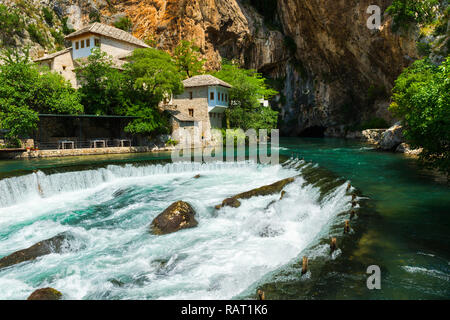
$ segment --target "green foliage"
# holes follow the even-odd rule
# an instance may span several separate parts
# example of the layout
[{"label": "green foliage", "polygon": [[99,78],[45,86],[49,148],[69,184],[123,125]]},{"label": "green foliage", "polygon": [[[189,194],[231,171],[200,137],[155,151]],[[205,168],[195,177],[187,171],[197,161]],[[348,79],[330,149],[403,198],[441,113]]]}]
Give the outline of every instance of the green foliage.
[{"label": "green foliage", "polygon": [[229,92],[230,106],[226,111],[227,120],[232,127],[246,130],[250,128],[259,129],[268,129],[275,128],[277,123],[277,117],[278,113],[270,108],[261,106],[259,100],[264,98],[268,99],[279,93],[268,87],[265,78],[254,70],[248,70],[240,68],[236,65],[225,61],[222,66],[222,69],[213,75],[233,86]]},{"label": "green foliage", "polygon": [[180,44],[175,48],[173,56],[175,60],[175,63],[179,71],[185,79],[193,76],[198,75],[203,73],[203,68],[205,60],[200,58],[199,49],[193,42],[182,40]]},{"label": "green foliage", "polygon": [[421,155],[421,159],[428,165],[437,168],[446,173],[450,173],[450,61],[450,57],[447,57],[446,61],[439,67],[432,64],[428,59],[418,60],[410,67],[406,69],[397,79],[393,91],[393,102],[390,107],[390,111],[395,115],[404,119],[406,127],[405,136],[409,143],[414,147],[422,147],[424,150]]},{"label": "green foliage", "polygon": [[54,29],[51,29],[50,31],[52,35],[55,40],[56,44],[60,44],[58,45],[62,46],[64,45],[64,34],[61,32]]},{"label": "green foliage", "polygon": [[53,26],[54,22],[53,20],[54,18],[53,12],[47,7],[43,7],[42,11],[44,18],[44,19],[49,26]]},{"label": "green foliage", "polygon": [[6,5],[0,4],[0,38],[3,43],[8,44],[11,42],[11,38],[16,34],[22,32],[24,29],[25,25],[21,16],[20,15],[18,10],[13,8],[7,7]]},{"label": "green foliage", "polygon": [[442,14],[436,22],[435,31],[434,29],[433,35],[436,36],[448,34],[447,33],[448,26],[450,14],[450,7],[446,7]]},{"label": "green foliage", "polygon": [[393,30],[398,31],[399,29],[408,30],[411,24],[425,24],[430,23],[434,20],[435,16],[434,7],[439,4],[439,0],[394,0],[391,6],[387,8],[386,12],[393,17]]},{"label": "green foliage", "polygon": [[63,17],[61,21],[62,25],[62,29],[64,34],[67,35],[75,31],[74,29],[68,27],[67,23],[68,19],[68,17]]},{"label": "green foliage", "polygon": [[80,103],[78,94],[64,78],[58,74],[49,72],[47,69],[41,69],[29,62],[28,51],[22,54],[11,49],[4,52],[2,58],[2,63],[0,63],[0,127],[9,130],[8,137],[13,138],[30,134],[36,127],[38,119],[37,113],[52,113],[75,114],[80,113],[84,110]]},{"label": "green foliage", "polygon": [[77,76],[82,84],[79,90],[83,104],[87,113],[102,115],[124,115],[136,117],[124,130],[130,133],[135,134],[167,133],[169,125],[168,121],[158,108],[159,103],[165,98],[173,94],[179,94],[183,92],[183,86],[180,75],[169,54],[152,48],[135,50],[130,58],[130,63],[125,64],[123,73],[114,68],[112,58],[98,48],[94,48],[86,63],[76,69]]},{"label": "green foliage", "polygon": [[158,105],[163,99],[172,95],[176,95],[181,94],[184,90],[181,76],[171,56],[166,52],[152,48],[138,49],[134,51],[126,68],[125,72],[129,79],[133,90],[133,96],[140,100],[139,108],[134,107],[129,110],[127,114],[140,116],[141,118],[134,121],[127,126],[126,131],[133,133],[149,133],[154,131],[164,133],[168,132],[168,121],[158,109]]},{"label": "green foliage", "polygon": [[96,10],[93,10],[89,12],[89,15],[90,23],[99,22],[101,22],[101,16],[100,12]]},{"label": "green foliage", "polygon": [[131,31],[133,25],[131,19],[128,17],[123,17],[118,20],[118,21],[114,23],[114,26],[119,29],[129,32]]},{"label": "green foliage", "polygon": [[431,52],[432,47],[430,43],[426,42],[417,42],[417,46],[418,52],[421,57],[428,56]]},{"label": "green foliage", "polygon": [[79,90],[82,104],[85,108],[86,114],[103,115],[116,115],[124,113],[122,109],[125,108],[127,103],[125,95],[125,76],[118,70],[113,67],[112,58],[98,48],[94,48],[91,55],[86,59],[88,60],[75,70],[76,74],[82,85]]},{"label": "green foliage", "polygon": [[45,35],[41,32],[37,26],[38,25],[33,24],[29,24],[27,27],[27,30],[29,34],[31,39],[35,42],[39,43],[41,46],[45,46],[47,42],[46,39]]},{"label": "green foliage", "polygon": [[166,143],[166,145],[171,146],[175,146],[179,144],[179,142],[175,140],[171,139],[169,139]]}]

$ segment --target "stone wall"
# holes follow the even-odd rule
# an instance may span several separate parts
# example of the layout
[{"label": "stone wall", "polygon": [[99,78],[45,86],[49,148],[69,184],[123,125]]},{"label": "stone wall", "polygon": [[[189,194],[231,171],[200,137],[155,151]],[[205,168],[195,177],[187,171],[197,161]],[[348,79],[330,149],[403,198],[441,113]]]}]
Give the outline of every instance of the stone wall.
[{"label": "stone wall", "polygon": [[58,157],[77,156],[94,155],[115,154],[138,153],[150,152],[171,151],[175,148],[173,147],[109,147],[107,148],[92,148],[76,149],[54,150],[41,150],[21,152],[4,152],[0,154],[0,157],[8,159],[26,159],[41,158]]},{"label": "stone wall", "polygon": [[[194,113],[193,117],[198,121],[202,129],[202,133],[203,137],[207,140],[211,140],[211,124],[209,115],[208,102],[208,87],[197,87],[195,88],[185,88],[185,92],[173,98],[173,104],[176,105],[176,110],[180,112],[180,114],[185,116],[189,116],[189,109],[193,109]],[[192,99],[190,99],[190,95],[192,92]]]}]

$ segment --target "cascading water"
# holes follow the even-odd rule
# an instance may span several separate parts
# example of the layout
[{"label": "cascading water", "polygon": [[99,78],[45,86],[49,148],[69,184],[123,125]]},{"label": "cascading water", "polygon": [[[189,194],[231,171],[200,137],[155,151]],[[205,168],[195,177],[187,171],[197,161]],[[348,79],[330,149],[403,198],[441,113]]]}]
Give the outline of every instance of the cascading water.
[{"label": "cascading water", "polygon": [[[94,170],[48,174],[41,172],[0,180],[0,258],[67,230],[75,237],[70,250],[45,256],[33,261],[0,270],[0,299],[24,299],[35,289],[48,286],[57,288],[69,299],[229,299],[238,296],[269,273],[294,259],[324,233],[334,220],[340,221],[339,214],[351,208],[351,197],[346,194],[346,184],[341,180],[325,193],[320,187],[307,182],[301,175],[303,169],[314,170],[312,165],[307,165],[302,161],[291,159],[283,165],[265,166],[249,162],[204,164],[186,163],[159,165],[114,165]],[[198,227],[163,236],[149,234],[149,224],[160,212],[177,200],[188,201],[197,211]],[[229,196],[300,174],[300,178],[285,188],[286,195],[281,201],[279,194],[243,200],[240,208],[224,208],[216,212],[213,207]],[[200,172],[201,178],[193,179]]]}]

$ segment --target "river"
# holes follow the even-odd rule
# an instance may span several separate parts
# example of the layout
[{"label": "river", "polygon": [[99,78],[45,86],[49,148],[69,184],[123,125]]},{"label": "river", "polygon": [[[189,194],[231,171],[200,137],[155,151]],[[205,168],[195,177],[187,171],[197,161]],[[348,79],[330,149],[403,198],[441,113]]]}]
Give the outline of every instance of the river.
[{"label": "river", "polygon": [[[450,190],[448,185],[437,182],[413,160],[400,155],[375,151],[368,145],[349,140],[282,138],[280,142],[281,165],[268,166],[249,162],[201,164],[172,164],[168,153],[0,161],[0,258],[63,232],[70,232],[75,237],[62,253],[54,253],[35,260],[0,270],[0,299],[25,299],[34,289],[50,286],[59,290],[69,299],[253,299],[257,288],[263,288],[268,299],[448,299],[450,295]],[[197,212],[198,227],[163,236],[149,234],[149,224],[161,211],[177,200],[189,201]],[[286,196],[281,200],[275,195],[244,200],[239,208],[214,209],[225,197],[300,174],[296,182],[286,187]],[[368,265],[378,265],[381,270],[381,290],[369,290],[366,285]],[[357,196],[356,217],[350,220],[351,233],[343,235],[343,226],[352,209],[351,194],[345,190],[350,181]],[[309,272],[302,276],[300,262],[302,256],[310,258]],[[339,249],[330,256],[328,243],[331,237],[337,237]]]}]

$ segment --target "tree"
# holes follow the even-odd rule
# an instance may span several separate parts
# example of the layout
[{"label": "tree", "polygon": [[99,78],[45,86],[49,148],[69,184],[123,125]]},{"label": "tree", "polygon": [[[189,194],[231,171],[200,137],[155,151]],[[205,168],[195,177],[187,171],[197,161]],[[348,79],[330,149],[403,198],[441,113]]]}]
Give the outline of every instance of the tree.
[{"label": "tree", "polygon": [[269,107],[261,106],[260,99],[268,99],[279,93],[266,85],[266,79],[259,73],[254,70],[249,70],[240,68],[235,64],[225,61],[222,65],[222,69],[214,74],[218,78],[234,86],[229,90],[230,106],[226,112],[229,123],[232,127],[241,128],[245,130],[250,128],[259,129],[270,129],[276,127],[278,113]]},{"label": "tree", "polygon": [[40,68],[29,61],[28,50],[26,50],[21,54],[17,51],[12,49],[8,49],[3,52],[0,65],[0,126],[4,129],[10,130],[7,135],[10,139],[14,139],[31,134],[37,125],[39,113],[52,113],[77,114],[82,112],[83,108],[80,103],[78,94],[64,78],[58,74],[52,73],[47,69]]},{"label": "tree", "polygon": [[198,75],[203,73],[203,67],[206,60],[200,58],[199,49],[193,42],[182,40],[180,44],[175,48],[173,56],[175,60],[176,65],[179,71],[183,75],[184,79],[189,78],[193,76]]},{"label": "tree", "polygon": [[423,151],[421,155],[421,160],[427,165],[438,169],[446,173],[450,173],[450,58],[448,56],[444,63],[439,67],[432,64],[428,59],[418,60],[410,67],[406,69],[397,79],[393,91],[393,101],[390,107],[390,111],[395,115],[404,119],[406,129],[404,133],[407,140],[413,147],[422,147]]},{"label": "tree", "polygon": [[168,53],[152,48],[136,49],[130,58],[130,62],[125,65],[125,73],[130,85],[129,90],[133,92],[133,103],[130,104],[126,114],[130,116],[139,116],[140,118],[133,121],[127,126],[125,130],[132,133],[140,133],[167,132],[168,127],[168,123],[158,108],[159,103],[164,99],[173,95],[181,94],[184,89],[181,76],[172,58]]},{"label": "tree", "polygon": [[391,6],[387,8],[386,12],[393,17],[393,26],[394,32],[401,28],[407,30],[411,24],[416,23],[421,24],[425,24],[430,23],[434,20],[435,16],[434,7],[439,4],[439,0],[394,0]]},{"label": "tree", "polygon": [[93,48],[91,54],[81,66],[75,69],[76,74],[81,83],[79,91],[81,96],[81,101],[87,114],[102,115],[116,115],[123,114],[127,103],[126,93],[124,88],[126,81],[125,77],[118,69],[113,67],[114,64],[111,56],[102,51],[98,48]]}]

